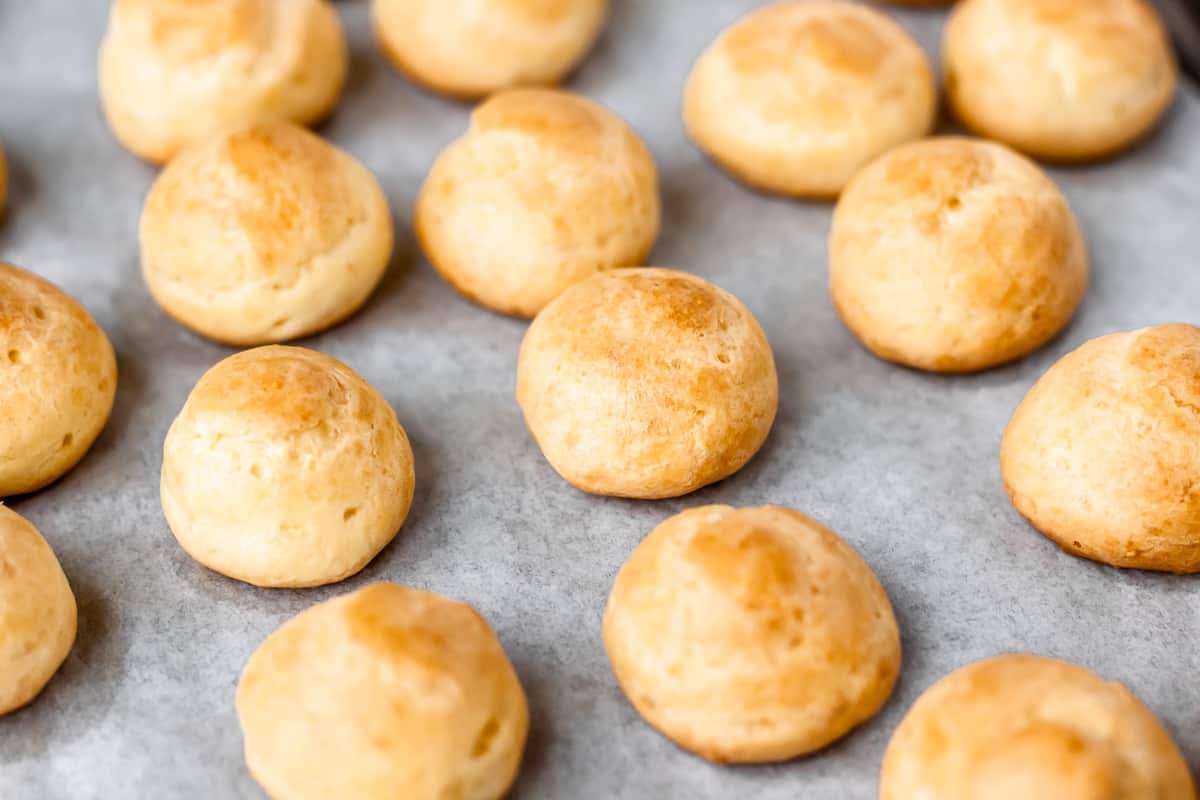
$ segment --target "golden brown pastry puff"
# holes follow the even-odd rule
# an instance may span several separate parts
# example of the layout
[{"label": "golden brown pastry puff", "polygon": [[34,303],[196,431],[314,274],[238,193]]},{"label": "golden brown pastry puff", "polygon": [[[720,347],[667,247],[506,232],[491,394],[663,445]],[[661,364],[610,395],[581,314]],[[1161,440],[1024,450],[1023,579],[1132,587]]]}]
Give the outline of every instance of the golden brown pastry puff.
[{"label": "golden brown pastry puff", "polygon": [[1196,800],[1195,789],[1183,756],[1151,712],[1127,688],[1073,664],[1033,655],[1004,655],[972,663],[937,682],[918,699],[896,730],[883,758],[879,800]]},{"label": "golden brown pastry puff", "polygon": [[348,69],[347,46],[334,6],[327,0],[115,0],[99,56],[100,97],[107,120],[119,140],[134,153],[151,162],[164,163],[187,146],[229,128],[257,121],[286,120],[308,125],[327,117],[340,95]]},{"label": "golden brown pastry puff", "polygon": [[1099,158],[1123,149],[1152,130],[1170,106],[1177,90],[1178,71],[1168,33],[1148,0],[964,0],[955,7],[944,32],[943,55],[947,93],[953,111],[965,125],[978,134],[1004,142],[1035,157],[1052,160],[1079,161]]},{"label": "golden brown pastry puff", "polygon": [[517,775],[529,725],[526,697],[506,654],[487,622],[470,606],[431,593],[380,582],[309,608],[276,630],[250,658],[237,689],[237,705],[249,771],[271,797],[289,800],[500,800]]},{"label": "golden brown pastry puff", "polygon": [[894,146],[929,133],[936,119],[937,93],[931,68],[918,42],[891,17],[870,7],[846,0],[790,0],[760,7],[724,31],[696,62],[685,89],[683,119],[694,144],[739,178],[754,187],[781,194],[811,197],[835,197],[854,173],[865,163]]},{"label": "golden brown pastry puff", "polygon": [[1039,379],[1018,407],[1005,432],[1001,450],[1002,479],[1015,506],[1035,526],[1067,551],[1114,566],[1187,573],[1200,571],[1200,328],[1179,323],[1098,337],[1061,359]]},{"label": "golden brown pastry puff", "polygon": [[538,315],[524,338],[518,361],[517,398],[529,430],[552,466],[569,482],[587,493],[642,498],[678,497],[733,474],[751,459],[765,440],[776,415],[778,382],[772,351],[757,321],[737,299],[702,278],[674,270],[642,268],[607,271],[567,289]]}]

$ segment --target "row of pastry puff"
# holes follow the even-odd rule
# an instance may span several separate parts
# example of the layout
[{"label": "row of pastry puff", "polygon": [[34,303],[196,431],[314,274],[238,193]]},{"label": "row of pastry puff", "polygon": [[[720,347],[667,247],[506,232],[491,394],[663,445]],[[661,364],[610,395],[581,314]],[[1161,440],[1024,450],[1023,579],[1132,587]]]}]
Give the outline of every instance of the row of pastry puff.
[{"label": "row of pastry puff", "polygon": [[[344,320],[365,302],[384,274],[393,252],[393,222],[386,195],[369,171],[345,152],[292,122],[273,120],[227,129],[189,145],[167,164],[152,186],[144,205],[140,228],[142,270],[152,296],[169,315],[198,333],[227,344],[248,345],[283,342],[311,334]],[[659,231],[660,207],[657,173],[651,153],[629,127],[610,111],[585,98],[557,89],[513,89],[497,94],[473,112],[469,132],[448,147],[433,166],[417,201],[415,229],[432,263],[453,287],[495,310],[531,317],[568,286],[603,270],[644,264]]]},{"label": "row of pastry puff", "polygon": [[[60,478],[79,462],[99,436],[111,413],[117,385],[117,365],[113,349],[103,330],[80,304],[46,280],[15,266],[0,261],[0,401],[5,423],[0,431],[0,499],[35,491]],[[0,502],[0,714],[8,713],[34,700],[68,656],[76,635],[77,605],[68,580],[52,548],[33,525]]]},{"label": "row of pastry puff", "polygon": [[[833,195],[859,166],[890,147],[930,131],[938,105],[932,72],[918,44],[889,17],[864,5],[836,0],[787,0],[757,10],[722,34],[697,62],[684,99],[687,126],[700,146],[753,185],[790,194]],[[948,99],[958,118],[975,131],[1038,156],[1058,160],[1089,160],[1121,150],[1148,132],[1169,106],[1176,88],[1176,66],[1165,29],[1146,0],[962,0],[945,31],[944,70]],[[105,113],[118,137],[134,152],[154,162],[167,161],[187,145],[228,127],[265,119],[285,119],[309,125],[330,113],[341,93],[348,69],[348,46],[329,0],[236,0],[199,4],[174,0],[116,0],[98,64]],[[385,54],[405,73],[429,88],[459,98],[478,98],[515,85],[551,85],[563,79],[595,43],[607,19],[607,0],[487,0],[373,0],[375,33]]]},{"label": "row of pastry puff", "polygon": [[[805,756],[830,745],[873,717],[892,694],[901,666],[900,631],[887,595],[872,570],[846,542],[818,522],[791,508],[703,506],[669,517],[639,544],[616,576],[603,617],[603,640],[617,682],[645,721],[683,748],[719,763],[759,763]],[[398,785],[414,800],[499,800],[518,773],[530,722],[527,700],[518,678],[488,622],[466,604],[393,584],[376,584],[314,606],[281,626],[250,656],[237,689],[237,707],[249,770],[273,798],[390,798]],[[880,776],[880,800],[1127,798],[1196,799],[1196,789],[1183,755],[1154,715],[1127,689],[1068,662],[1014,653],[971,663],[932,685],[908,711],[887,747]]]},{"label": "row of pastry puff", "polygon": [[[700,58],[686,92],[685,117],[697,143],[738,172],[826,182],[820,194],[843,194],[835,223],[831,277],[835,304],[856,335],[880,355],[923,368],[956,371],[978,369],[1020,356],[1049,339],[1069,319],[1086,286],[1086,253],[1074,219],[1049,179],[1010,151],[980,142],[927,144],[892,155],[890,148],[928,132],[936,102],[927,70],[917,44],[884,14],[843,0],[812,0],[769,5],[732,27]],[[155,183],[142,218],[142,262],[151,291],[167,312],[204,335],[237,345],[286,341],[335,323],[361,305],[385,269],[393,238],[383,193],[361,166],[333,147],[278,122],[218,133],[183,151]],[[661,212],[654,158],[628,126],[605,108],[567,92],[529,89],[499,92],[474,111],[468,132],[446,148],[433,165],[417,200],[414,227],[431,264],[460,292],[497,311],[532,317],[565,288],[599,271],[644,264],[657,236]],[[935,264],[894,276],[880,264],[902,257],[918,263],[931,257]],[[919,229],[883,246],[878,236],[909,225],[908,215],[920,215]],[[1084,26],[1092,16],[1066,8],[1060,16]],[[760,148],[734,138],[761,135],[771,141]],[[945,280],[954,269],[970,271],[970,280]],[[905,97],[923,96],[915,117]],[[1020,280],[991,273],[1020,269]],[[888,213],[892,200],[903,201],[903,212]],[[728,131],[706,130],[738,120]]]},{"label": "row of pastry puff", "polygon": [[[324,0],[114,0],[99,58],[99,83],[104,112],[116,136],[131,151],[151,162],[165,163],[187,147],[223,130],[263,120],[285,120],[308,126],[329,116],[342,94],[349,67],[348,45],[332,2]],[[557,83],[583,58],[602,30],[607,14],[607,0],[486,0],[372,0],[372,15],[379,46],[398,68],[426,87],[460,98],[478,98],[508,86]]]},{"label": "row of pastry puff", "polygon": [[[860,168],[889,149],[930,133],[937,119],[938,95],[933,73],[919,44],[892,18],[865,5],[843,0],[786,0],[757,9],[721,33],[696,62],[685,89],[683,120],[694,142],[720,164],[751,186],[789,196],[836,197]],[[1168,34],[1147,0],[962,0],[954,9],[944,32],[943,57],[947,97],[955,116],[971,130],[1036,157],[1059,161],[1090,161],[1124,149],[1151,131],[1170,106],[1177,87],[1177,68]]]}]

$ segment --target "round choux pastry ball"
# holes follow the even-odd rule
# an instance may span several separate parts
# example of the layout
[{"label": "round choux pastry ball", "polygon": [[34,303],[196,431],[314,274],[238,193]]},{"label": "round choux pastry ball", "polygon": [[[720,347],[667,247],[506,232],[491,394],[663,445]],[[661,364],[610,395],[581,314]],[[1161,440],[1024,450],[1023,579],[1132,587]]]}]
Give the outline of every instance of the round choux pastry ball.
[{"label": "round choux pastry ball", "polygon": [[515,89],[497,93],[473,112],[469,131],[441,153],[425,182],[416,203],[416,230],[426,255],[443,277],[463,295],[497,311],[531,318],[564,289],[602,270],[644,265],[659,232],[660,202],[656,167],[650,152],[625,122],[605,108],[576,94],[550,89]]},{"label": "round choux pastry ball", "polygon": [[932,71],[921,47],[906,30],[883,12],[846,0],[790,0],[760,7],[723,32],[695,63],[685,89],[683,119],[693,142],[727,170],[753,187],[780,194],[811,197],[835,197],[862,164],[897,145],[929,133],[937,117],[937,91]]},{"label": "round choux pastry ball", "polygon": [[1014,505],[1033,525],[1068,552],[1114,566],[1182,573],[1200,573],[1200,390],[1200,328],[1179,323],[1094,338],[1059,361],[1041,377],[1019,405],[1003,436],[1000,458],[1004,484]]},{"label": "round choux pastry ball", "polygon": [[896,730],[884,756],[880,781],[880,800],[1090,800],[1126,799],[1195,800],[1196,794],[1188,768],[1177,747],[1150,711],[1120,683],[1108,682],[1080,666],[1031,655],[1004,655],[972,663],[937,682],[918,699]]},{"label": "round choux pastry ball", "polygon": [[268,122],[222,133],[180,154],[156,178],[145,203],[140,226],[142,272],[152,295],[167,314],[197,333],[228,345],[273,344],[309,335],[343,321],[363,305],[384,274],[393,251],[393,223],[386,196],[371,173],[349,155],[301,127],[285,122]]},{"label": "round choux pastry ball", "polygon": [[833,304],[852,333],[877,356],[903,365],[938,372],[978,371],[1016,359],[1045,344],[1068,324],[1087,289],[1089,268],[1085,243],[1076,220],[1063,195],[1040,167],[1000,144],[962,137],[936,137],[904,145],[875,160],[853,178],[836,205],[830,243],[830,281]]},{"label": "round choux pastry ball", "polygon": [[322,353],[297,347],[269,346],[237,353],[214,365],[198,382],[166,435],[161,476],[161,502],[168,524],[183,549],[204,566],[235,579],[266,587],[307,587],[337,582],[359,571],[394,538],[409,512],[414,490],[413,454],[406,433],[386,400],[349,367]]},{"label": "round choux pastry ball", "polygon": [[400,792],[406,800],[498,800],[506,794],[518,771],[528,730],[527,700],[515,672],[488,623],[472,607],[434,594],[381,582],[319,604],[298,615],[274,632],[249,659],[237,690],[237,711],[244,736],[246,762],[252,775],[271,797],[292,800],[336,799],[389,800]]},{"label": "round choux pastry ball", "polygon": [[29,703],[41,692],[68,656],[76,636],[77,604],[67,579],[53,551],[34,526],[18,514],[0,504],[0,715],[8,713]]},{"label": "round choux pastry ball", "polygon": [[1169,35],[1148,0],[964,0],[956,6],[944,31],[943,58],[948,101],[956,116],[975,133],[1004,142],[1035,157],[1058,161],[1080,161],[1100,158],[1122,150],[1151,131],[1169,108],[1177,91],[1178,71]]},{"label": "round choux pastry ball", "polygon": [[0,429],[0,498],[27,493],[48,485],[69,471],[81,460],[104,428],[113,406],[117,382],[117,365],[113,349],[103,330],[80,304],[44,279],[17,267],[0,261],[0,403],[5,423]]},{"label": "round choux pastry ball", "polygon": [[899,629],[886,593],[868,565],[838,535],[798,511],[777,507],[736,509],[726,506],[704,506],[670,517],[642,541],[618,573],[604,616],[603,637],[615,675],[630,702],[648,723],[682,747],[715,762],[763,762],[789,759],[826,747],[875,714],[890,695],[899,672],[901,657]]},{"label": "round choux pastry ball", "polygon": [[114,0],[99,57],[100,96],[105,115],[118,140],[137,155],[156,164],[168,161],[184,148],[224,130],[253,122],[280,119],[308,125],[327,117],[339,97],[348,71],[347,47],[337,14],[329,0]]},{"label": "round choux pastry ball", "polygon": [[385,54],[398,69],[423,86],[437,92],[462,99],[480,98],[498,90],[515,86],[554,85],[563,80],[587,54],[602,31],[607,17],[608,0],[372,0],[372,14],[375,33]]},{"label": "round choux pastry ball", "polygon": [[697,276],[670,269],[636,268],[603,272],[566,290],[540,313],[527,331],[519,353],[516,396],[531,434],[554,469],[572,485],[589,493],[637,498],[663,498],[683,495],[732,475],[750,460],[766,439],[778,407],[778,379],[771,349],[757,321],[735,297]]}]

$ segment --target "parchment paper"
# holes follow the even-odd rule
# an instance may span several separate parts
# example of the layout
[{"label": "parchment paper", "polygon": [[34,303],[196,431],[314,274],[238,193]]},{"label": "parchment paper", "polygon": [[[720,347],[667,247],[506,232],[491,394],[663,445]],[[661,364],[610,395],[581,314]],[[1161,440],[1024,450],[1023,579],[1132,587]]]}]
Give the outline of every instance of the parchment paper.
[{"label": "parchment paper", "polygon": [[[359,371],[393,403],[415,446],[418,487],[414,509],[398,539],[357,578],[319,591],[258,590],[202,569],[177,546],[159,511],[158,477],[164,433],[200,373],[231,351],[194,336],[166,318],[149,298],[138,271],[136,230],[141,204],[155,171],[118,147],[99,114],[93,62],[108,8],[103,0],[0,0],[0,135],[13,169],[10,207],[0,227],[0,255],[58,283],[90,309],[115,343],[121,370],[115,413],[101,439],[79,467],[51,488],[12,503],[52,542],[81,604],[78,643],[63,669],[33,706],[0,719],[0,798],[63,800],[146,798],[261,798],[243,765],[233,695],[248,654],[285,619],[319,601],[380,579],[402,582],[470,601],[494,624],[530,697],[533,727],[515,797],[864,800],[875,796],[880,756],[902,713],[931,682],[970,660],[1014,649],[1067,658],[1127,684],[1164,720],[1196,768],[1200,768],[1200,579],[1111,570],[1062,554],[1012,509],[1000,484],[997,451],[1004,425],[1028,387],[1060,356],[1097,334],[1174,321],[1200,322],[1200,96],[1186,85],[1168,123],[1151,140],[1115,162],[1054,172],[1087,230],[1094,280],[1077,321],[1049,347],[1013,366],[969,377],[934,377],[884,364],[857,347],[828,302],[826,250],[831,205],[778,200],[750,192],[713,167],[685,140],[677,109],[689,64],[720,28],[758,4],[749,0],[614,0],[610,29],[570,86],[611,106],[647,138],[660,167],[666,216],[653,263],[690,269],[733,292],[758,316],[773,345],[781,376],[780,414],[765,449],[734,478],[678,501],[632,502],[584,496],[557,478],[525,431],[513,395],[515,360],[525,323],[490,313],[455,296],[418,254],[409,227],[414,196],[436,153],[464,129],[470,107],[423,93],[384,64],[369,35],[366,2],[338,3],[353,45],[353,73],[339,111],[321,132],[368,164],[388,191],[401,231],[394,265],[368,307],[345,325],[302,343],[339,357]],[[601,610],[617,568],[651,527],[684,507],[710,503],[794,505],[830,525],[860,551],[885,583],[903,628],[905,655],[901,682],[883,713],[837,745],[813,757],[774,767],[720,768],[683,753],[640,721],[612,680],[600,637]],[[896,12],[935,55],[943,13]]]}]

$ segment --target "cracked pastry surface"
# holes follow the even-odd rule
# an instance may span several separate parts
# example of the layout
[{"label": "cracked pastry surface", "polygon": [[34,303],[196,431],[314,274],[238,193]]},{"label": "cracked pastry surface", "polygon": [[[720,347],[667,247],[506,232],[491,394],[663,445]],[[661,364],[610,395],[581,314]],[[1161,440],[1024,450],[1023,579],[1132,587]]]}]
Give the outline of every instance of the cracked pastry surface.
[{"label": "cracked pastry surface", "polygon": [[1196,800],[1195,788],[1181,753],[1152,713],[1123,685],[1103,679],[1082,667],[1053,659],[1029,655],[1004,655],[975,662],[938,681],[917,700],[897,729],[884,756],[880,781],[880,800],[1090,800],[1125,799]]},{"label": "cracked pastry surface", "polygon": [[105,333],[81,305],[54,285],[27,271],[0,261],[0,405],[6,422],[0,429],[0,498],[34,491],[58,479],[80,461],[102,431],[113,406],[117,382],[117,366],[113,349]]},{"label": "cracked pastry surface", "polygon": [[773,506],[739,509],[721,505],[693,508],[664,521],[642,541],[618,573],[604,614],[603,637],[616,678],[630,701],[648,723],[681,746],[716,762],[761,762],[788,759],[826,747],[875,714],[890,695],[899,671],[901,656],[899,630],[887,595],[869,566],[834,532],[797,511]]},{"label": "cracked pastry surface", "polygon": [[281,119],[303,124],[316,123],[331,111],[341,92],[348,69],[347,46],[336,12],[329,0],[115,0],[99,56],[100,94],[105,115],[117,138],[136,155],[158,164],[169,160],[186,147],[229,128],[254,122]]},{"label": "cracked pastry surface", "polygon": [[844,322],[862,343],[880,358],[921,369],[942,372],[963,372],[988,368],[1023,356],[1050,340],[1071,320],[1087,288],[1089,267],[1085,243],[1076,219],[1060,191],[1038,166],[1003,145],[964,137],[934,137],[901,146],[874,161],[853,178],[836,205],[830,240],[830,284],[833,303]]},{"label": "cracked pastry surface", "polygon": [[416,229],[424,251],[439,273],[462,294],[496,311],[532,317],[564,289],[602,270],[644,265],[659,231],[660,202],[656,167],[650,152],[628,125],[609,110],[581,96],[559,90],[519,89],[497,93],[473,112],[469,131],[440,154],[424,184],[416,204]]},{"label": "cracked pastry surface", "polygon": [[372,22],[383,52],[399,70],[431,90],[462,99],[478,98],[507,87],[558,84],[584,58],[603,29],[608,10],[608,0],[372,0]]},{"label": "cracked pastry surface", "polygon": [[73,592],[54,552],[33,525],[12,510],[0,504],[0,716],[30,703],[44,688],[68,656],[76,637],[77,607]]},{"label": "cracked pastry surface", "polygon": [[386,400],[349,367],[326,355],[299,347],[267,346],[238,353],[218,363],[202,376],[168,431],[164,445],[160,489],[163,512],[180,545],[202,565],[233,578],[261,586],[304,587],[337,582],[359,571],[394,538],[408,514],[414,491],[413,455],[406,433]]},{"label": "cracked pastry surface", "polygon": [[237,711],[244,735],[246,760],[252,775],[272,797],[302,800],[336,798],[383,800],[402,796],[408,800],[500,800],[518,772],[528,728],[528,711],[524,690],[489,624],[470,606],[431,593],[380,582],[314,606],[283,625],[264,642],[248,661],[237,690]]},{"label": "cracked pastry surface", "polygon": [[788,0],[757,9],[720,34],[694,65],[685,89],[683,119],[695,144],[741,180],[757,188],[786,195],[834,197],[865,162],[897,145],[927,134],[935,122],[938,92],[926,55],[913,37],[887,14],[848,0]]},{"label": "cracked pastry surface", "polygon": [[1042,376],[1022,401],[1005,431],[1000,457],[1003,480],[1014,505],[1032,524],[1068,552],[1115,566],[1183,573],[1200,572],[1200,328],[1180,323],[1097,337],[1061,359]]},{"label": "cracked pastry surface", "polygon": [[1178,71],[1169,37],[1153,6],[1145,0],[963,0],[955,6],[944,32],[943,59],[948,100],[956,116],[975,133],[1004,142],[1038,158],[1068,161],[1096,159],[1123,149],[1150,132],[1170,107],[1177,89]]},{"label": "cracked pastry surface", "polygon": [[349,155],[301,127],[285,122],[260,123],[224,133],[182,153],[154,181],[143,210],[140,228],[142,271],[152,295],[165,312],[196,332],[225,344],[250,345],[281,342],[312,334],[342,321],[363,305],[385,272],[393,250],[393,223],[386,196],[372,174]]},{"label": "cracked pastry surface", "polygon": [[778,379],[771,349],[757,321],[735,297],[697,276],[670,269],[638,268],[603,272],[564,291],[537,316],[524,338],[519,355],[516,393],[528,429],[555,471],[576,487],[589,493],[644,498],[677,497],[734,474],[757,452],[769,433],[778,404]]}]

